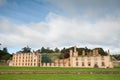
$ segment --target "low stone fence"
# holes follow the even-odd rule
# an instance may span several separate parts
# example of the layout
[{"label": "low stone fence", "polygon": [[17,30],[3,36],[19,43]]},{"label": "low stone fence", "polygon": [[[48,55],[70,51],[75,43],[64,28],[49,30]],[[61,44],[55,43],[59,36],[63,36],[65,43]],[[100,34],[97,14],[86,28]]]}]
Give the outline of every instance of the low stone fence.
[{"label": "low stone fence", "polygon": [[50,71],[52,72],[48,72],[44,71],[46,72],[40,71],[24,71],[20,72],[19,71],[15,72],[0,72],[0,75],[7,74],[120,74],[120,71],[92,71],[88,72],[90,71],[86,71],[72,72],[67,71],[63,72],[56,72]]},{"label": "low stone fence", "polygon": [[70,67],[70,65],[61,63],[42,63],[41,67]]},{"label": "low stone fence", "polygon": [[120,66],[120,61],[113,61],[113,66],[118,67]]}]

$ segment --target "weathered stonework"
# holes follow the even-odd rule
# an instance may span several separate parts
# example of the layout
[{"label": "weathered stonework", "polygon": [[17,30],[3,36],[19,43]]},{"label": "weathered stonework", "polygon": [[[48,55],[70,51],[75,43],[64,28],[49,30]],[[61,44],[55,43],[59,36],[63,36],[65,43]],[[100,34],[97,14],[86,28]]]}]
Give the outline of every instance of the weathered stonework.
[{"label": "weathered stonework", "polygon": [[40,54],[36,52],[31,52],[33,53],[25,53],[13,54],[12,61],[10,61],[9,66],[41,66],[41,55]]},{"label": "weathered stonework", "polygon": [[67,59],[59,59],[55,60],[51,63],[41,63],[41,54],[37,53],[38,52],[27,53],[13,54],[13,57],[11,62],[10,60],[9,66],[34,66],[49,67],[85,67],[92,68],[96,67],[101,68],[111,68],[113,67],[112,63],[110,59],[109,50],[108,51],[108,55],[104,56],[101,56],[98,52],[98,50],[93,50],[93,52],[87,53],[87,56],[85,56],[85,51],[82,51],[82,55],[80,56],[78,56],[78,51],[77,53],[76,47],[74,47],[74,51],[70,50],[70,57]]}]

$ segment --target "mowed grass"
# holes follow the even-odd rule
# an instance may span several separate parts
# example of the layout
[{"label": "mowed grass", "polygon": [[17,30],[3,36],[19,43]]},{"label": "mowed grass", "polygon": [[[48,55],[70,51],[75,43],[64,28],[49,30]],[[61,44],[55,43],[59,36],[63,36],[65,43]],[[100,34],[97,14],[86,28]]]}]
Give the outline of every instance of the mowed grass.
[{"label": "mowed grass", "polygon": [[120,74],[18,74],[20,75],[16,74],[13,74],[9,75],[0,75],[0,80],[120,80]]},{"label": "mowed grass", "polygon": [[65,68],[61,67],[14,67],[4,66],[0,66],[0,71],[55,71],[53,72],[57,71],[55,72],[60,71],[58,72],[62,71],[60,72],[67,71],[120,71],[120,67],[110,68],[67,68],[63,67]]},{"label": "mowed grass", "polygon": [[[120,74],[3,74],[1,75],[0,76],[0,80],[120,80]],[[61,72],[65,71],[63,72],[68,71],[120,71],[120,67],[110,68],[105,68],[107,69],[103,68],[68,68],[52,67],[14,67],[4,66],[0,66],[0,71],[14,71],[12,72],[17,71],[55,71],[53,72],[57,71],[55,72],[60,71],[58,72],[63,71]]]}]

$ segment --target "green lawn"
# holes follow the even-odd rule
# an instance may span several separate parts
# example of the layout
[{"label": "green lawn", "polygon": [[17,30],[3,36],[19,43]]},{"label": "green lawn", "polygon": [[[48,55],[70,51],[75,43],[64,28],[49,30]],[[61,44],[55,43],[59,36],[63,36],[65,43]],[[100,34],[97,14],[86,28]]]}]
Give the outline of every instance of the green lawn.
[{"label": "green lawn", "polygon": [[0,66],[0,71],[63,71],[61,72],[66,71],[120,71],[120,67],[110,68],[67,68],[53,67],[14,67],[4,66]]},{"label": "green lawn", "polygon": [[[0,75],[0,80],[120,80],[120,74],[3,74],[5,75]],[[53,67],[54,68],[50,67],[14,67],[4,66],[0,66],[0,71],[60,71],[58,72],[63,71],[61,72],[66,71],[120,71],[120,67],[112,68],[105,68],[107,69],[101,68],[67,68]]]},{"label": "green lawn", "polygon": [[120,80],[120,74],[19,74],[21,75],[16,74],[13,74],[9,75],[0,75],[0,80]]}]

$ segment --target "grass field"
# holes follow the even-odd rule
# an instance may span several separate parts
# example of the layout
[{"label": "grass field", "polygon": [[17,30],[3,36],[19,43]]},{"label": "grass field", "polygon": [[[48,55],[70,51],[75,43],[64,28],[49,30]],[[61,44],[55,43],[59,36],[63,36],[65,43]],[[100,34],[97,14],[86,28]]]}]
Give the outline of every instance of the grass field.
[{"label": "grass field", "polygon": [[14,67],[4,66],[0,66],[0,71],[60,71],[58,72],[63,71],[61,72],[66,71],[120,71],[120,67],[110,68],[67,68],[53,67]]},{"label": "grass field", "polygon": [[[3,74],[1,75],[0,76],[0,80],[120,80],[120,74]],[[14,67],[4,66],[0,66],[0,71],[13,71],[11,72],[18,71],[56,71],[54,72],[60,71],[58,72],[63,71],[61,72],[65,71],[63,72],[68,71],[120,71],[120,67],[112,68],[105,68],[107,69],[103,68],[67,68],[53,67],[54,68],[50,67]]]},{"label": "grass field", "polygon": [[89,74],[91,75],[87,74],[19,74],[21,75],[15,74],[11,74],[13,75],[0,75],[0,80],[120,80],[120,74]]}]

